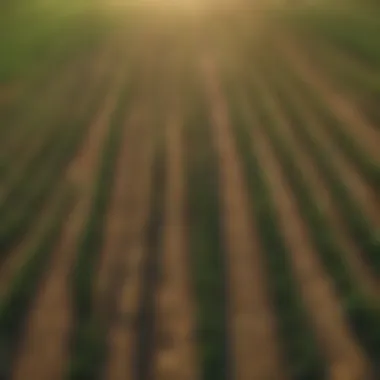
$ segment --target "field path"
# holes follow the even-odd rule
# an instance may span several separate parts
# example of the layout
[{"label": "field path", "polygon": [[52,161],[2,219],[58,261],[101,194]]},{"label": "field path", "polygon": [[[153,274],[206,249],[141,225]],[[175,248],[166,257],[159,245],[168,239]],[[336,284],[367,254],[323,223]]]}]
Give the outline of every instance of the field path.
[{"label": "field path", "polygon": [[164,224],[163,229],[162,280],[160,284],[157,306],[158,310],[158,346],[155,361],[155,370],[154,379],[159,380],[174,380],[178,379],[189,380],[199,379],[199,369],[197,365],[195,343],[194,295],[191,288],[190,271],[186,239],[187,238],[185,220],[185,196],[184,179],[185,179],[182,149],[182,136],[183,116],[179,109],[178,102],[174,102],[173,108],[168,116],[165,127],[167,176]]},{"label": "field path", "polygon": [[132,108],[128,128],[125,135],[117,170],[117,181],[112,199],[106,227],[106,237],[103,258],[99,267],[100,291],[104,292],[100,299],[100,309],[107,308],[109,314],[106,318],[108,324],[108,358],[105,370],[105,379],[114,380],[134,379],[136,331],[139,301],[140,281],[143,259],[146,253],[145,230],[148,218],[150,206],[149,202],[151,188],[152,144],[147,114],[147,105],[141,101]]},{"label": "field path", "polygon": [[73,183],[79,189],[74,208],[64,224],[61,238],[55,250],[52,254],[52,261],[46,276],[31,309],[31,314],[26,325],[25,336],[21,348],[14,365],[13,380],[35,379],[42,380],[62,379],[68,362],[68,348],[71,324],[70,290],[69,277],[77,250],[77,246],[91,203],[98,164],[103,144],[108,130],[110,118],[117,102],[121,82],[119,77],[117,82],[113,85],[103,105],[97,113],[89,128],[89,132],[80,150],[69,166],[67,174],[68,180]]},{"label": "field path", "polygon": [[230,324],[229,328],[232,343],[233,361],[233,377],[238,380],[267,379],[279,380],[285,378],[281,365],[275,334],[275,325],[273,311],[269,305],[266,282],[258,239],[255,235],[254,222],[248,210],[250,210],[248,196],[236,147],[233,140],[226,102],[221,91],[217,70],[211,57],[206,57],[202,63],[202,68],[206,93],[209,103],[213,135],[220,164],[219,168],[221,181],[220,185],[222,202],[222,209],[227,257],[227,274],[229,285]]},{"label": "field path", "polygon": [[272,190],[274,203],[278,214],[280,226],[292,254],[290,259],[293,263],[294,275],[299,284],[301,293],[316,331],[317,336],[330,366],[330,380],[358,380],[367,379],[367,364],[359,347],[358,347],[343,315],[338,298],[334,291],[333,285],[329,276],[325,273],[311,244],[303,221],[298,212],[295,198],[283,174],[267,136],[263,132],[265,125],[252,129],[252,140],[260,162],[267,174],[267,178]]}]

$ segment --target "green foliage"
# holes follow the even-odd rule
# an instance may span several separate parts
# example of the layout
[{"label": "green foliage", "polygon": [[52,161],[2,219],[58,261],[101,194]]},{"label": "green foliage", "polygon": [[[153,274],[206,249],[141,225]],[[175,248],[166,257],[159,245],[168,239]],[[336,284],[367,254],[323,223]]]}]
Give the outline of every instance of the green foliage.
[{"label": "green foliage", "polygon": [[0,54],[2,58],[0,64],[0,84],[6,82],[35,75],[36,72],[42,72],[51,66],[57,64],[82,51],[87,50],[104,37],[108,28],[107,22],[88,7],[79,6],[72,2],[68,2],[64,7],[60,3],[52,4],[35,1],[10,6],[7,11],[0,15],[0,35],[4,37],[0,39]]},{"label": "green foliage", "polygon": [[126,104],[130,95],[130,87],[125,87],[113,115],[107,139],[104,146],[104,151],[101,159],[100,168],[95,186],[95,193],[90,212],[80,245],[73,273],[73,304],[76,323],[73,331],[72,348],[72,358],[68,376],[69,379],[96,379],[100,377],[105,351],[104,325],[99,324],[98,317],[95,313],[94,306],[93,288],[96,277],[96,268],[103,243],[104,234],[103,229],[110,196],[114,181],[115,168],[123,131]]},{"label": "green foliage", "polygon": [[7,378],[9,375],[11,359],[13,353],[16,347],[21,329],[28,313],[29,306],[38,288],[38,285],[48,263],[49,258],[66,216],[70,199],[67,195],[67,192],[63,192],[48,219],[45,221],[46,227],[41,235],[36,240],[26,255],[26,260],[10,283],[4,296],[0,301],[0,347],[3,351],[3,360],[5,361],[0,363],[0,374]]},{"label": "green foliage", "polygon": [[207,110],[203,103],[204,99],[197,101],[193,100],[200,97],[198,92],[193,92],[192,107],[185,134],[187,167],[186,168],[188,193],[188,218],[190,245],[190,259],[197,302],[197,321],[199,346],[202,369],[202,378],[206,380],[222,380],[228,378],[227,340],[226,325],[226,290],[227,284],[225,274],[225,254],[222,243],[220,206],[219,202],[217,158],[212,143],[209,121],[207,117]]},{"label": "green foliage", "polygon": [[[337,242],[327,219],[318,206],[311,189],[304,178],[292,151],[277,129],[277,121],[271,114],[271,110],[263,106],[263,116],[266,120],[266,130],[272,142],[279,159],[295,194],[300,212],[305,221],[314,244],[317,249],[323,263],[330,274],[341,297],[342,306],[352,327],[369,356],[374,366],[374,370],[378,371],[378,365],[380,357],[380,312],[379,305],[365,295],[360,287],[355,281],[346,263],[344,250]],[[279,97],[285,108],[293,129],[299,140],[299,144],[305,146],[323,174],[338,202],[340,196],[341,209],[346,212],[346,216],[353,223],[360,226],[363,222],[361,215],[356,213],[357,209],[352,207],[351,202],[348,197],[348,191],[340,181],[339,176],[334,171],[329,158],[309,133],[306,120],[302,119],[294,103],[290,99],[288,93],[281,91]],[[373,253],[377,252],[372,245]],[[368,244],[365,240],[362,245]]]},{"label": "green foliage", "polygon": [[[100,95],[87,94],[90,100],[85,110],[80,113],[74,111],[74,105],[85,95],[90,77],[82,76],[82,78],[72,85],[70,91],[66,94],[67,98],[60,102],[62,110],[53,109],[52,113],[48,119],[41,122],[55,124],[48,127],[44,126],[46,136],[42,138],[43,142],[41,147],[36,153],[34,157],[27,157],[27,161],[17,180],[10,186],[0,205],[0,214],[1,218],[0,229],[0,246],[1,250],[0,261],[5,258],[11,247],[19,241],[28,230],[49,195],[55,188],[64,169],[76,151],[93,114],[95,107],[99,105]],[[49,120],[54,116],[54,121]],[[105,89],[101,86],[101,92]],[[72,113],[66,111],[71,109]]]},{"label": "green foliage", "polygon": [[[292,379],[299,380],[314,380],[326,378],[326,370],[322,355],[318,346],[303,303],[300,296],[289,259],[290,253],[282,235],[273,201],[272,194],[262,167],[258,160],[249,129],[259,127],[251,124],[249,117],[243,115],[244,111],[242,107],[238,108],[238,99],[230,95],[230,101],[234,124],[234,131],[237,144],[242,157],[249,191],[251,196],[251,204],[261,242],[265,252],[264,257],[269,280],[270,291],[277,318],[278,330],[281,341],[283,352],[288,364],[288,370]],[[260,116],[264,115],[262,110],[257,110],[262,106],[260,100],[252,96],[252,103],[256,104],[255,109]],[[263,117],[260,121],[266,129],[268,120]]]},{"label": "green foliage", "polygon": [[379,39],[375,37],[380,33],[379,9],[373,9],[362,7],[359,8],[355,7],[347,6],[345,7],[339,7],[338,11],[330,9],[327,7],[317,10],[313,9],[307,12],[303,12],[299,14],[292,15],[290,25],[300,32],[319,36],[324,38],[331,44],[336,46],[361,61],[377,69],[380,67],[380,44]]},{"label": "green foliage", "polygon": [[301,91],[302,95],[308,102],[313,109],[314,113],[318,115],[321,122],[320,125],[325,128],[328,134],[330,134],[335,143],[339,146],[348,159],[356,166],[359,171],[378,192],[380,189],[380,163],[374,161],[357,143],[354,137],[347,132],[344,124],[334,113],[332,109],[328,107],[322,96],[314,89],[310,87],[297,76],[292,69],[288,68],[287,72],[292,81],[291,85],[295,86]]},{"label": "green foliage", "polygon": [[[308,130],[307,124],[307,120],[303,119],[297,111],[289,103],[289,95],[285,93],[283,88],[281,98],[288,111],[289,116],[292,121],[292,126],[301,143],[309,147],[309,150],[323,175],[329,185],[337,206],[344,217],[352,235],[362,250],[364,259],[369,263],[375,273],[380,274],[380,243],[375,230],[351,194],[345,183],[341,179],[338,169],[334,166],[333,161],[328,153],[312,136]],[[357,157],[361,154],[349,145],[345,145],[347,150]],[[277,92],[281,90],[277,86]],[[332,130],[332,125],[329,130]]]}]

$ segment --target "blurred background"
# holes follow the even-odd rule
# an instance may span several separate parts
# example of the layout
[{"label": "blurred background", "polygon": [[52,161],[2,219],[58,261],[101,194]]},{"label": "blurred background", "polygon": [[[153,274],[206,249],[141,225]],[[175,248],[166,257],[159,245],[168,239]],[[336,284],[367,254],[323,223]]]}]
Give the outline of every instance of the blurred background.
[{"label": "blurred background", "polygon": [[380,5],[373,0],[0,0],[0,380],[380,380]]}]

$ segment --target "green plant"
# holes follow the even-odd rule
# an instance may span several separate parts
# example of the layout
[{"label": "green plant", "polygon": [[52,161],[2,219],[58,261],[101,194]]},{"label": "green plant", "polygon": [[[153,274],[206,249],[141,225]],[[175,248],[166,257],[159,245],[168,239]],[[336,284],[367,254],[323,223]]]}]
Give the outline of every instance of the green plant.
[{"label": "green plant", "polygon": [[[272,197],[271,190],[268,184],[264,170],[258,160],[250,131],[250,128],[260,128],[253,124],[236,95],[236,91],[229,89],[229,102],[234,124],[234,133],[238,148],[242,158],[248,187],[251,199],[252,212],[255,218],[258,231],[264,251],[263,256],[269,278],[269,286],[273,304],[277,318],[278,332],[280,338],[283,354],[286,359],[289,373],[292,379],[303,380],[321,379],[326,377],[326,364],[317,342],[302,300],[293,277],[293,271],[289,259],[290,253],[282,235]],[[258,115],[263,116],[261,102],[252,99]],[[267,119],[261,116],[260,120],[263,128],[267,128]]]}]

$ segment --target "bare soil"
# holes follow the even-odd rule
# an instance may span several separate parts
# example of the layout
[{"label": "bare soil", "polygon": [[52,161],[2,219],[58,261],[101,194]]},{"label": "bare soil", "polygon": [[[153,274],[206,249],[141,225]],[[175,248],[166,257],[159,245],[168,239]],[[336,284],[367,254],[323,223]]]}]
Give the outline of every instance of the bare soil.
[{"label": "bare soil", "polygon": [[165,127],[167,179],[166,188],[163,239],[162,278],[158,292],[157,302],[158,316],[158,345],[156,349],[155,366],[155,379],[160,380],[195,380],[200,378],[200,374],[196,354],[194,296],[191,286],[188,255],[188,249],[185,219],[185,189],[184,184],[185,178],[182,148],[182,131],[183,121],[178,102],[174,102],[167,119]]},{"label": "bare soil", "polygon": [[138,104],[132,109],[128,127],[124,138],[122,152],[118,166],[117,179],[111,204],[105,233],[106,237],[102,261],[100,267],[98,292],[100,302],[100,308],[108,307],[108,358],[105,370],[105,378],[111,380],[133,379],[135,354],[134,350],[136,342],[136,319],[138,314],[142,267],[143,261],[146,251],[145,230],[150,208],[151,175],[152,161],[152,144],[148,122],[146,104],[143,102]]}]

